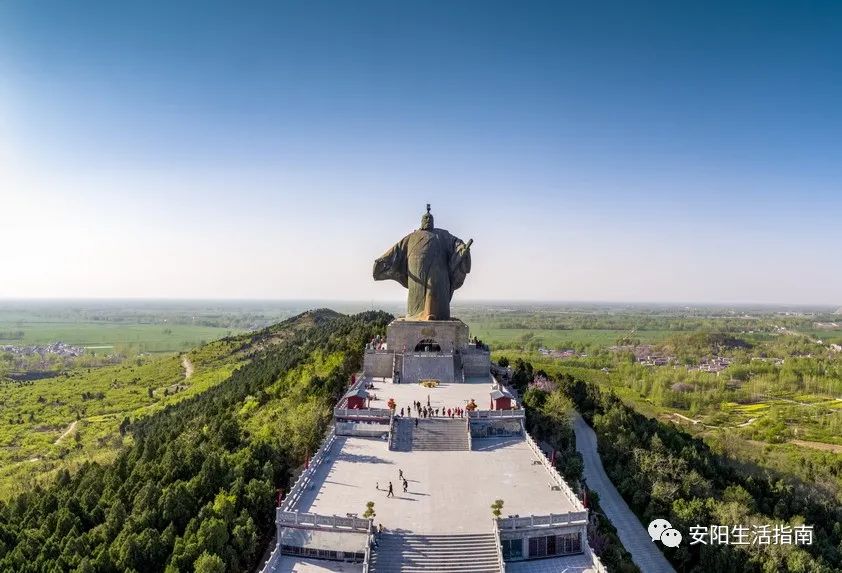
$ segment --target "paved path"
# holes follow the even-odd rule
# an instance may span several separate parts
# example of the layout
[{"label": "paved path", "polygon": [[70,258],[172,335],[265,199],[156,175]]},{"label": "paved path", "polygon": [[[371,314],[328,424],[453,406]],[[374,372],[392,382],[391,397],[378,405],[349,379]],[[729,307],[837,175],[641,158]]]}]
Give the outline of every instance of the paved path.
[{"label": "paved path", "polygon": [[645,573],[676,573],[673,568],[661,552],[657,544],[651,540],[646,530],[615,488],[605,472],[597,450],[596,436],[593,430],[577,412],[573,419],[573,426],[576,438],[576,449],[582,454],[584,462],[584,476],[590,489],[597,491],[602,510],[616,528],[621,541],[626,549],[630,553],[635,564]]}]

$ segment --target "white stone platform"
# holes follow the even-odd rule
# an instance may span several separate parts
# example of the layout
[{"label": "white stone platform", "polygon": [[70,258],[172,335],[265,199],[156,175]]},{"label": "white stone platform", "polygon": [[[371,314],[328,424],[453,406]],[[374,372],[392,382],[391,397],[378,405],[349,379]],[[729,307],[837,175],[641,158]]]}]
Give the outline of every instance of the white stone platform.
[{"label": "white stone platform", "polygon": [[[551,490],[549,474],[542,465],[533,463],[537,458],[523,438],[492,438],[474,441],[474,451],[449,452],[433,451],[398,452],[388,450],[385,441],[370,438],[338,437],[329,457],[317,470],[313,482],[322,487],[305,492],[295,510],[327,515],[353,513],[362,514],[367,501],[375,501],[376,521],[391,531],[425,533],[488,533],[492,527],[491,503],[496,499],[504,499],[503,515],[518,514],[522,516],[533,514],[563,513],[576,510],[561,492]],[[403,492],[398,476],[398,469],[403,470],[409,485],[407,494]],[[393,483],[395,498],[386,498],[389,480]]]},{"label": "white stone platform", "polygon": [[471,399],[475,400],[480,409],[488,409],[490,404],[490,396],[492,381],[491,376],[479,378],[469,378],[463,383],[443,383],[435,388],[424,388],[417,383],[393,384],[390,378],[383,379],[379,378],[371,380],[376,388],[368,390],[369,394],[376,395],[377,399],[371,401],[370,408],[387,408],[387,402],[389,398],[394,398],[397,404],[397,412],[411,405],[413,401],[420,401],[425,407],[429,396],[431,408],[453,408],[457,406],[464,408]]}]

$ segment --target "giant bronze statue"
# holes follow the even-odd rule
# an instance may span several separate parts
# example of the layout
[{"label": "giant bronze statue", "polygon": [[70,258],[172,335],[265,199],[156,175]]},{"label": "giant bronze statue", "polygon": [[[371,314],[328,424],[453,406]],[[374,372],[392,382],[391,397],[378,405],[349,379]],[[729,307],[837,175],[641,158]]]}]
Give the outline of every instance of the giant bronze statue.
[{"label": "giant bronze statue", "polygon": [[444,229],[435,228],[428,203],[427,212],[422,216],[421,228],[410,233],[374,262],[373,276],[375,280],[395,280],[408,289],[407,313],[406,320],[450,320],[450,302],[454,291],[461,287],[471,267],[470,248],[473,241],[469,240],[467,244]]}]

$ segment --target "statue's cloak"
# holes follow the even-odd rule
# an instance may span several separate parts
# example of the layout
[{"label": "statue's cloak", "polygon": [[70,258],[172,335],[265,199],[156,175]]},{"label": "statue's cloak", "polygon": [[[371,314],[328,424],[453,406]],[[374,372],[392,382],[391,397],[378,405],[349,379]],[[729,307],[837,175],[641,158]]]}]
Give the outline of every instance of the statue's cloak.
[{"label": "statue's cloak", "polygon": [[407,320],[450,320],[450,302],[454,291],[462,286],[471,266],[470,252],[462,241],[445,230],[433,228],[428,230],[419,229],[406,236],[375,262],[373,276],[375,280],[395,280],[408,289]]}]

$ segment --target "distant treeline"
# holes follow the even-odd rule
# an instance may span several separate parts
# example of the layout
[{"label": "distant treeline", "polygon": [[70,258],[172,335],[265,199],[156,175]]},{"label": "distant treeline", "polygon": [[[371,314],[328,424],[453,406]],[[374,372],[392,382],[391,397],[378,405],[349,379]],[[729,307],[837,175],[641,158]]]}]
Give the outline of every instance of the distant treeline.
[{"label": "distant treeline", "polygon": [[[731,333],[752,332],[770,332],[774,330],[774,325],[768,318],[694,317],[638,315],[628,314],[596,315],[577,315],[549,316],[542,314],[538,315],[515,316],[504,318],[485,318],[485,325],[503,329],[551,330],[601,330],[674,331],[680,332],[715,331]],[[811,328],[812,321],[787,318],[774,321],[779,324],[787,324],[792,328]]]},{"label": "distant treeline", "polygon": [[9,340],[22,340],[26,333],[22,330],[16,330],[14,331],[0,331],[0,341]]}]

